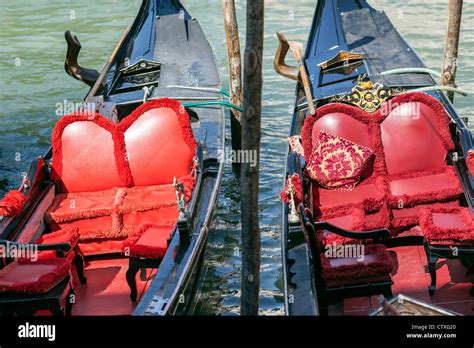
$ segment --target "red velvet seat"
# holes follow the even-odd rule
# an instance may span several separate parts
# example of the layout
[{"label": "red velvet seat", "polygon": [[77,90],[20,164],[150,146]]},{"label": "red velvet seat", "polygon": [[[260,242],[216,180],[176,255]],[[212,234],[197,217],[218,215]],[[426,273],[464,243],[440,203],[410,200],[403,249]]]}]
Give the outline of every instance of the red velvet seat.
[{"label": "red velvet seat", "polygon": [[164,226],[146,223],[135,230],[123,243],[123,249],[125,254],[131,257],[137,258],[158,259],[162,259],[166,253],[171,235],[175,227],[175,224]]},{"label": "red velvet seat", "polygon": [[321,263],[323,276],[328,287],[335,287],[358,283],[370,283],[387,280],[394,268],[392,260],[389,253],[383,245],[373,244],[371,245],[364,245],[363,256],[363,260],[355,257],[327,257],[325,253],[321,253]]},{"label": "red velvet seat", "polygon": [[66,116],[59,121],[53,132],[52,178],[60,182],[62,192],[58,195],[47,213],[46,218],[53,230],[74,226],[79,228],[81,245],[86,253],[103,248],[105,252],[114,250],[139,225],[147,221],[162,224],[175,223],[178,216],[175,189],[172,184],[175,177],[184,184],[188,201],[191,196],[194,185],[194,177],[190,174],[193,168],[196,143],[192,131],[188,114],[178,101],[165,98],[148,102],[139,107],[117,125],[98,114],[78,114]]},{"label": "red velvet seat", "polygon": [[462,191],[453,167],[447,165],[446,160],[449,151],[454,150],[454,144],[451,137],[449,125],[451,121],[442,105],[433,98],[423,94],[410,94],[393,99],[387,108],[386,116],[380,124],[382,141],[391,197],[392,206],[396,207],[400,205],[410,207],[418,204],[440,202],[444,200],[459,197]]},{"label": "red velvet seat", "polygon": [[[42,235],[35,243],[43,245],[60,244],[66,243],[70,245],[70,249],[61,253],[61,255],[72,264],[74,264],[77,276],[81,284],[86,284],[87,280],[84,274],[84,256],[78,244],[80,236],[79,230],[77,226],[69,226],[54,232]],[[51,250],[46,251],[39,251],[37,259],[39,260],[58,259],[58,252]]]},{"label": "red velvet seat", "polygon": [[424,236],[431,245],[437,245],[474,246],[474,221],[469,208],[453,207],[448,207],[439,205],[425,208],[420,211],[420,227]]},{"label": "red velvet seat", "polygon": [[[46,218],[54,230],[75,227],[80,228],[80,243],[96,243],[102,240],[106,241],[115,240],[120,241],[127,237],[132,230],[137,226],[147,222],[151,223],[160,221],[165,224],[174,223],[178,217],[177,204],[175,189],[172,184],[141,187],[119,188],[96,192],[59,194],[46,214]],[[189,202],[194,185],[194,177],[187,176],[178,179],[183,183],[187,196],[186,198]]]},{"label": "red velvet seat", "polygon": [[373,180],[364,182],[357,186],[354,190],[348,191],[327,189],[313,185],[313,201],[322,213],[329,213],[342,210],[353,209],[357,207],[363,207],[368,211],[380,208],[386,196],[384,183],[382,178],[373,178]]},{"label": "red velvet seat", "polygon": [[70,261],[59,258],[43,260],[34,261],[20,260],[10,264],[0,270],[0,293],[17,294],[44,294],[56,286],[70,274]]},{"label": "red velvet seat", "polygon": [[[374,154],[373,164],[364,174],[360,183],[355,189],[350,191],[325,189],[312,182],[313,207],[314,215],[322,215],[321,219],[341,218],[345,225],[354,225],[348,222],[356,211],[360,209],[365,213],[361,215],[372,218],[366,225],[401,228],[417,224],[419,207],[437,203],[451,204],[457,201],[463,192],[453,167],[447,164],[447,156],[454,148],[450,130],[451,119],[439,102],[425,93],[408,93],[394,98],[387,102],[377,112],[370,114],[354,106],[343,104],[329,104],[318,108],[315,116],[307,116],[301,134],[307,164],[317,135],[322,130],[370,148]],[[387,201],[392,212],[390,226],[384,226],[386,219],[378,220],[376,216],[384,206]],[[358,220],[355,227],[365,225]]]}]

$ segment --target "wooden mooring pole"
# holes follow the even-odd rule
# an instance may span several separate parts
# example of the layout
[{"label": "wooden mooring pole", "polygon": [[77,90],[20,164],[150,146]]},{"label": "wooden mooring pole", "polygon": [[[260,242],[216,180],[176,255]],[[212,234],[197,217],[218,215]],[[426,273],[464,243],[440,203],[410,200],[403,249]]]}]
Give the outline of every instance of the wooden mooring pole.
[{"label": "wooden mooring pole", "polygon": [[259,296],[260,244],[259,213],[258,199],[259,193],[259,175],[260,153],[262,90],[262,64],[264,29],[264,0],[248,0],[247,5],[247,16],[244,76],[244,92],[242,123],[242,151],[248,154],[247,159],[251,156],[256,156],[256,163],[242,163],[241,170],[242,255],[241,315],[258,315]]},{"label": "wooden mooring pole", "polygon": [[[449,0],[448,16],[448,20],[445,46],[444,59],[442,68],[441,85],[455,86],[455,79],[457,67],[458,51],[460,32],[462,12],[463,0]],[[448,92],[448,97],[452,103],[455,96],[453,92]]]},{"label": "wooden mooring pole", "polygon": [[[222,0],[222,3],[224,15],[224,25],[226,38],[229,73],[230,95],[230,101],[231,103],[240,107],[242,106],[242,74],[241,55],[238,25],[234,0]],[[230,111],[232,150],[241,150],[241,115],[239,111],[232,109]]]}]

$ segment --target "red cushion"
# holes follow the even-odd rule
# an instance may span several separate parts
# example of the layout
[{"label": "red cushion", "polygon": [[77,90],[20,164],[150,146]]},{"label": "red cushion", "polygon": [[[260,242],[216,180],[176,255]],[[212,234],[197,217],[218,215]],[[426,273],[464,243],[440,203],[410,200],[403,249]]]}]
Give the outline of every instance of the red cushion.
[{"label": "red cushion", "polygon": [[[392,227],[399,229],[406,229],[406,227],[414,226],[419,224],[419,213],[422,209],[431,207],[433,204],[420,204],[413,207],[396,208],[392,208],[392,221],[391,223]],[[459,200],[452,200],[441,204],[447,207],[459,207]]]},{"label": "red cushion", "polygon": [[106,239],[117,239],[124,238],[128,235],[122,232],[121,225],[122,227],[120,216],[116,213],[112,214],[114,215],[87,219],[81,219],[68,222],[57,223],[53,222],[50,224],[51,230],[56,231],[77,226],[80,232],[80,242],[101,240]]},{"label": "red cushion", "polygon": [[388,115],[381,124],[381,133],[387,170],[389,174],[414,171],[423,171],[428,169],[444,167],[446,160],[447,152],[454,147],[449,131],[449,117],[440,103],[426,98],[412,98],[399,103],[395,98],[392,103],[387,103],[391,108]]},{"label": "red cushion", "polygon": [[167,250],[170,237],[175,225],[173,224],[166,226],[162,226],[151,224],[144,224],[136,229],[123,244],[123,250],[126,256],[133,257],[156,259],[160,259],[163,258]]},{"label": "red cushion", "polygon": [[30,261],[21,260],[8,265],[4,268],[0,270],[0,292],[12,294],[39,294],[46,293],[68,276],[70,271],[70,262],[64,259],[54,258],[55,259],[39,260],[34,262]]},{"label": "red cushion", "polygon": [[9,217],[17,215],[21,210],[23,206],[26,202],[26,198],[24,194],[17,190],[12,190],[7,193],[0,201],[0,216]]},{"label": "red cushion", "polygon": [[143,224],[153,224],[163,226],[167,226],[172,225],[176,223],[179,216],[178,210],[176,206],[166,207],[158,209],[140,212],[134,212],[128,213],[123,215],[123,229],[129,234],[139,226]]},{"label": "red cushion", "polygon": [[58,223],[67,222],[80,219],[87,219],[111,215],[116,197],[118,197],[124,193],[124,188],[119,189],[115,188],[107,190],[93,192],[58,194],[55,198],[53,203],[46,213],[46,218],[49,223],[54,222]]},{"label": "red cushion", "polygon": [[[77,245],[80,236],[78,226],[69,226],[67,228],[46,234],[41,236],[36,242],[36,244],[55,244],[68,243],[71,245],[71,249]],[[52,250],[42,251],[38,254],[38,259],[49,259],[58,257],[56,251]],[[74,253],[70,253],[67,258],[70,262],[75,257]]]},{"label": "red cushion", "polygon": [[[374,153],[373,173],[364,175],[365,179],[352,191],[347,192],[328,190],[313,184],[313,205],[315,210],[324,214],[340,213],[350,215],[352,209],[362,208],[366,213],[377,212],[386,200],[390,203],[390,209],[398,210],[394,215],[392,227],[402,227],[417,223],[418,216],[402,209],[439,202],[450,202],[459,198],[462,194],[461,186],[452,166],[446,164],[446,155],[455,148],[450,131],[451,119],[440,102],[427,94],[415,92],[398,96],[387,102],[376,113],[368,113],[354,106],[342,104],[328,104],[317,109],[315,116],[308,116],[305,120],[301,134],[307,163],[315,142],[314,136],[322,129],[372,149]],[[401,210],[399,204],[404,205]]]},{"label": "red cushion", "polygon": [[440,202],[458,197],[463,193],[462,189],[453,167],[446,166],[437,170],[420,172],[415,172],[389,177],[389,187],[391,195],[390,199],[392,207],[398,207],[399,205],[408,206],[412,206],[425,203],[429,203]]},{"label": "red cushion", "polygon": [[[177,205],[176,191],[174,186],[171,184],[166,184],[162,185],[159,185],[140,187],[127,188],[123,199],[118,210],[122,213],[126,213],[151,210],[173,206]],[[185,192],[185,199],[187,203],[191,199],[193,190],[195,183],[195,178],[191,176],[178,177],[178,181],[183,184]]]},{"label": "red cushion", "polygon": [[383,245],[374,244],[364,246],[364,260],[359,260],[355,257],[328,257],[325,252],[321,253],[322,274],[328,286],[333,286],[351,284],[355,284],[377,280],[381,278],[388,277],[394,268],[392,260],[389,253]]},{"label": "red cushion", "polygon": [[461,245],[474,246],[474,222],[469,208],[453,207],[449,207],[439,205],[426,208],[421,210],[419,214],[420,223],[420,227],[425,237],[431,244],[450,245]]},{"label": "red cushion", "polygon": [[308,174],[312,179],[317,181],[320,186],[332,189],[353,190],[360,180],[363,173],[373,154],[371,149],[330,133],[322,129],[315,140],[313,136],[313,150],[306,168]]},{"label": "red cushion", "polygon": [[[53,231],[61,230],[73,227],[79,228],[80,234],[79,240],[82,251],[87,254],[91,252],[97,254],[103,248],[103,252],[114,251],[120,250],[121,243],[138,226],[145,223],[153,223],[159,225],[168,226],[176,223],[178,216],[176,193],[173,184],[161,185],[115,189],[86,193],[71,193],[58,195],[53,204],[46,214],[46,218]],[[184,186],[186,203],[191,199],[195,181],[193,176],[188,175],[178,179]]]},{"label": "red cushion", "polygon": [[305,120],[301,133],[302,143],[304,149],[305,159],[308,162],[313,149],[316,143],[320,131],[323,130],[361,145],[371,148],[373,144],[368,123],[371,121],[371,115],[362,112],[356,107],[338,103],[333,103],[318,108],[315,116],[308,116]]},{"label": "red cushion", "polygon": [[[321,217],[321,221],[326,221],[338,227],[351,231],[360,232],[390,227],[390,211],[386,205],[379,210],[371,213],[367,213],[362,209],[356,208],[349,211],[339,211],[332,214],[326,214]],[[359,243],[361,241],[357,241],[352,238],[344,237],[326,230],[321,230],[316,232],[320,245],[339,244]]]},{"label": "red cushion", "polygon": [[65,243],[69,243],[73,248],[79,239],[79,229],[76,227],[72,227],[66,229],[42,235],[36,242],[36,244],[48,244]]},{"label": "red cushion", "polygon": [[336,109],[336,104],[332,104],[331,111],[330,113],[325,114],[325,109],[323,106],[318,112],[324,115],[315,122],[312,131],[312,137],[313,147],[317,142],[320,131],[323,130],[366,147],[371,147],[371,141],[368,126],[363,118],[360,120],[351,116],[352,112],[352,107],[346,108],[346,105],[338,105]]},{"label": "red cushion", "polygon": [[138,108],[119,125],[115,124],[98,114],[75,114],[63,117],[57,124],[53,132],[52,178],[61,181],[63,192],[88,192],[135,185],[158,185],[172,182],[174,177],[179,177],[190,173],[196,144],[190,124],[189,115],[178,101],[165,98],[148,102]]},{"label": "red cushion", "polygon": [[129,185],[133,183],[125,158],[125,145],[123,139],[123,135],[118,132],[115,124],[99,114],[79,114],[64,116],[56,125],[53,131],[52,142],[53,151],[52,166],[52,178],[61,182],[63,192],[83,192],[96,191]]},{"label": "red cushion", "polygon": [[190,123],[189,116],[183,106],[177,101],[169,99],[162,99],[145,103],[122,121],[120,128],[124,134],[129,164],[135,186],[142,186],[168,184],[173,182],[174,177],[181,177],[190,173],[193,158],[195,154],[196,144]]}]

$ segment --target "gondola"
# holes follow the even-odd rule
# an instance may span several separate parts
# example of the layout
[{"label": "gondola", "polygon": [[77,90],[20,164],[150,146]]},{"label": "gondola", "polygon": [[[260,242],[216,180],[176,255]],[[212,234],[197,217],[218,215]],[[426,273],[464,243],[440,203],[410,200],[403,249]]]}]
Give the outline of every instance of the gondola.
[{"label": "gondola", "polygon": [[101,73],[80,66],[77,60],[81,45],[76,36],[69,32],[65,34],[68,47],[65,65],[67,73],[92,87],[80,109],[60,119],[53,130],[51,150],[33,162],[19,189],[9,192],[0,202],[0,306],[0,314],[35,315],[176,315],[187,314],[193,309],[203,252],[216,204],[223,172],[223,162],[219,160],[224,148],[225,125],[223,104],[227,104],[214,54],[197,20],[190,15],[178,0],[144,0],[134,21],[126,31]]},{"label": "gondola", "polygon": [[[465,120],[459,116],[445,93],[467,94],[458,88],[438,85],[437,79],[440,74],[427,68],[415,52],[396,30],[384,12],[371,7],[367,1],[321,0],[317,5],[306,49],[300,43],[288,41],[283,33],[278,33],[280,45],[275,58],[275,69],[279,74],[297,81],[296,100],[288,142],[284,183],[282,193],[282,242],[285,310],[287,315],[370,315],[387,299],[409,297],[428,306],[438,306],[452,313],[472,315],[474,240],[473,207],[473,140]],[[285,63],[285,57],[290,50],[299,65]]]}]

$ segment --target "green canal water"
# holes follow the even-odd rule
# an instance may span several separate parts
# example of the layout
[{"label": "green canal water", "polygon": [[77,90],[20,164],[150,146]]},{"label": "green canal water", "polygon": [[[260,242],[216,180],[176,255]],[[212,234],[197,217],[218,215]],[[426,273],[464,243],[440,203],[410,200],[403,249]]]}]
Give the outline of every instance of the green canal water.
[{"label": "green canal water", "polygon": [[[103,0],[94,1],[76,0],[26,0],[20,1],[0,0],[0,194],[18,185],[21,172],[27,170],[34,157],[42,154],[49,148],[51,130],[58,118],[55,114],[58,103],[79,102],[88,91],[87,87],[67,76],[63,68],[65,50],[64,31],[69,29],[77,34],[83,45],[80,61],[82,65],[100,70],[127,26],[133,19],[141,1]],[[294,101],[294,83],[279,76],[273,71],[273,58],[276,48],[275,30],[283,30],[290,39],[305,42],[309,32],[316,0],[266,0],[264,68],[264,102],[262,122],[262,136],[260,210],[262,238],[261,261],[261,293],[260,302],[261,314],[270,315],[282,314],[282,280],[280,246],[280,205],[278,197],[283,178],[285,138],[289,130],[291,111]],[[196,314],[234,315],[239,313],[240,271],[240,212],[239,181],[233,174],[231,165],[227,165],[220,195],[215,224],[210,233],[203,272],[205,279],[196,308]],[[370,3],[377,8],[385,10],[397,28],[431,68],[439,69],[441,65],[447,10],[447,0],[375,0]],[[227,80],[227,63],[220,0],[185,0],[183,2],[191,14],[199,20],[216,54],[223,78]],[[474,93],[474,0],[466,0],[464,4],[464,12],[457,83],[462,88]],[[467,117],[473,116],[474,96],[457,98],[455,104],[460,114]],[[242,39],[245,34],[245,1],[236,0]]]}]

